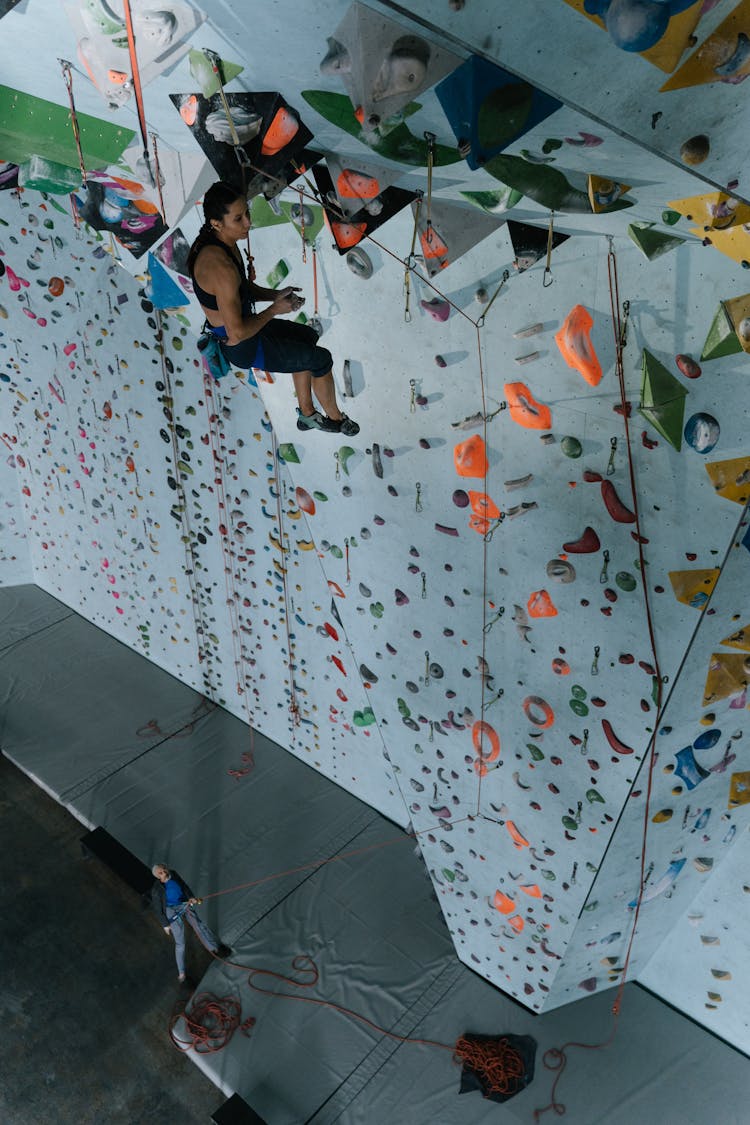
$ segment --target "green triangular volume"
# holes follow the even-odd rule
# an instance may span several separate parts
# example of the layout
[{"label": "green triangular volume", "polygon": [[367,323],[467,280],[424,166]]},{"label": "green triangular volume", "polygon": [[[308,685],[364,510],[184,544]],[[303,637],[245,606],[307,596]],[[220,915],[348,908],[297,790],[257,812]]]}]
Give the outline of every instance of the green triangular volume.
[{"label": "green triangular volume", "polygon": [[639,411],[656,430],[679,452],[681,448],[685,406],[687,391],[677,379],[648,350],[644,348],[642,362],[642,384]]},{"label": "green triangular volume", "polygon": [[731,320],[722,301],[720,302],[705,341],[701,355],[701,360],[705,361],[723,357],[738,353],[743,350]]},{"label": "green triangular volume", "polygon": [[[215,73],[210,60],[203,51],[191,49],[189,53],[189,61],[191,74],[200,87],[203,95],[207,100],[219,91],[221,84],[218,77]],[[224,86],[244,70],[243,66],[221,58],[219,62]]]},{"label": "green triangular volume", "polygon": [[645,222],[633,222],[627,228],[628,235],[635,244],[650,261],[655,259],[684,243],[684,238],[655,229],[653,224]]}]

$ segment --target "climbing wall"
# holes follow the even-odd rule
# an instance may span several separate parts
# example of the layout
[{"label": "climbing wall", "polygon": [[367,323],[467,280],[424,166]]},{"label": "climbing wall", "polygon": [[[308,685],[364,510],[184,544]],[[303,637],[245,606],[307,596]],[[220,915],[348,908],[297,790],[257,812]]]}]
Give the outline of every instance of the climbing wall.
[{"label": "climbing wall", "polygon": [[[386,212],[351,205],[347,229],[360,222],[368,234],[347,261],[325,228],[310,178],[296,181],[273,202],[253,200],[252,249],[261,283],[293,282],[306,290],[306,316],[319,315],[342,406],[362,427],[356,439],[298,431],[290,378],[261,371],[210,378],[195,344],[201,316],[184,277],[184,249],[198,233],[200,185],[209,182],[224,112],[204,73],[182,47],[203,47],[184,4],[175,6],[174,65],[168,75],[148,72],[146,114],[158,133],[168,204],[149,186],[133,146],[74,190],[75,206],[55,185],[0,192],[0,332],[4,512],[39,585],[402,825],[411,824],[461,959],[536,1011],[619,983],[640,899],[630,973],[658,974],[659,957],[693,898],[707,894],[744,839],[746,506],[744,299],[741,212],[735,214],[733,253],[719,253],[687,202],[707,193],[694,174],[505,75],[496,88],[484,68],[383,9],[341,4],[315,17],[273,72],[280,27],[297,26],[300,8],[277,2],[260,14],[253,54],[238,57],[232,6],[204,4],[200,36],[233,65],[240,91],[280,89],[325,152],[332,184],[352,186],[361,205],[376,177]],[[127,93],[100,91],[76,72],[82,107],[95,119],[139,125]],[[40,15],[33,3],[3,18],[2,30],[27,35]],[[743,1033],[715,1001],[700,1017],[740,1044]],[[76,22],[57,28],[74,54]],[[250,98],[237,97],[251,132]],[[577,31],[585,17],[565,10]],[[367,110],[355,118],[350,94]]]}]

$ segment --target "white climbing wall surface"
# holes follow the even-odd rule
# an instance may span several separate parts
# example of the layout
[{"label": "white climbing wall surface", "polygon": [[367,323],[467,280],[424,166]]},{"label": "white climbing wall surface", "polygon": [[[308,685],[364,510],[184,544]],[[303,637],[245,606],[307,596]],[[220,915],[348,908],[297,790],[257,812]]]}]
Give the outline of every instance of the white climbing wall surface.
[{"label": "white climbing wall surface", "polygon": [[[386,6],[271,0],[250,17],[241,3],[164,3],[157,13],[132,0],[151,164],[158,160],[161,192],[149,185],[119,4],[77,0],[58,10],[31,0],[0,19],[6,63],[0,101],[0,488],[0,582],[37,584],[403,826],[412,825],[460,958],[535,1011],[620,982],[638,906],[638,930],[627,972],[744,1051],[750,1050],[742,983],[746,925],[724,900],[741,898],[750,786],[746,686],[750,664],[750,456],[746,442],[750,337],[748,183],[732,114],[748,114],[741,49],[747,4],[677,4],[647,59],[585,16],[581,4],[537,0],[511,16],[488,2],[413,4],[413,21]],[[205,371],[196,344],[202,318],[184,274],[184,248],[197,234],[213,161],[237,159],[209,59],[224,59],[228,99],[247,140],[269,106],[296,111],[310,134],[307,172],[272,201],[254,198],[251,244],[260,283],[272,272],[305,289],[307,316],[320,316],[342,407],[362,426],[357,438],[298,432],[290,376],[232,371],[217,384]],[[322,168],[350,189],[338,217],[363,226],[352,269],[334,244],[314,191]],[[659,89],[711,35],[725,44],[704,76],[674,91]],[[84,188],[60,55],[68,60],[87,182]],[[24,66],[22,43],[36,42],[34,70]]]}]

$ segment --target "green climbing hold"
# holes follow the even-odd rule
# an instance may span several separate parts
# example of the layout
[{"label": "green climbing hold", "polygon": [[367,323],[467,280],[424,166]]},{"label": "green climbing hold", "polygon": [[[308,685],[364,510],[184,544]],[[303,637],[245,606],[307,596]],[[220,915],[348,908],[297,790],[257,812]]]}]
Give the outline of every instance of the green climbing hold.
[{"label": "green climbing hold", "polygon": [[568,815],[564,815],[561,819],[564,827],[570,831],[576,831],[579,826],[576,820],[572,817]]},{"label": "green climbing hold", "polygon": [[338,461],[342,471],[347,475],[349,475],[347,464],[349,459],[355,452],[354,448],[347,446],[342,446],[338,451]]},{"label": "green climbing hold", "polygon": [[353,717],[354,726],[363,727],[371,725],[375,722],[375,717],[371,707],[367,706],[363,711],[355,711]]},{"label": "green climbing hold", "polygon": [[589,803],[605,803],[605,799],[601,796],[595,788],[590,788],[586,793],[586,797]]},{"label": "green climbing hold", "polygon": [[647,222],[632,222],[627,229],[628,235],[650,262],[685,242],[684,238],[654,229],[654,224]]},{"label": "green climbing hold", "polygon": [[451,870],[443,867],[442,872],[443,876],[451,883],[455,881],[455,873]]},{"label": "green climbing hold", "polygon": [[532,758],[536,761],[542,761],[545,757],[544,753],[534,744],[527,743],[526,746],[530,753]]},{"label": "green climbing hold", "polygon": [[397,700],[397,704],[400,715],[404,718],[410,717],[411,713],[410,709],[406,703],[400,696]]},{"label": "green climbing hold", "polygon": [[705,361],[724,357],[741,352],[743,350],[731,319],[726,309],[724,302],[720,302],[715,314],[701,353],[701,360]]},{"label": "green climbing hold", "polygon": [[278,446],[278,451],[281,457],[285,462],[299,464],[300,460],[294,445],[291,443],[283,443]]},{"label": "green climbing hold", "polygon": [[582,700],[573,698],[569,701],[569,705],[572,711],[579,717],[586,717],[589,713],[589,708]]},{"label": "green climbing hold", "polygon": [[621,571],[615,575],[615,582],[620,589],[626,592],[631,592],[636,589],[637,584],[636,579],[629,572]]},{"label": "green climbing hold", "polygon": [[572,459],[576,459],[580,457],[582,453],[582,446],[580,442],[577,438],[568,435],[563,437],[560,443],[560,447],[564,455]]},{"label": "green climbing hold", "polygon": [[669,209],[662,211],[661,220],[665,225],[674,226],[680,220],[681,216],[679,212]]},{"label": "green climbing hold", "polygon": [[313,494],[314,499],[320,502],[327,502],[328,498],[327,495],[322,492],[318,491],[314,491]]},{"label": "green climbing hold", "polygon": [[583,700],[587,697],[587,693],[585,689],[581,686],[576,684],[571,687],[571,693],[575,699],[579,700]]},{"label": "green climbing hold", "polygon": [[339,546],[332,544],[330,548],[330,552],[335,558],[339,559],[343,558],[343,552]]},{"label": "green climbing hold", "polygon": [[370,612],[372,616],[379,619],[382,618],[384,612],[384,608],[383,604],[379,602],[375,602],[370,605]]}]

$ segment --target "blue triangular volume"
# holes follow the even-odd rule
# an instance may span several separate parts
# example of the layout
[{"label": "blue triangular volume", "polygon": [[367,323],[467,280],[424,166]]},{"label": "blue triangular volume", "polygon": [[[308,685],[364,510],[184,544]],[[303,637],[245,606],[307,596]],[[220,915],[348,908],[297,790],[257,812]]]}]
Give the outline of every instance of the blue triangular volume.
[{"label": "blue triangular volume", "polygon": [[150,276],[150,281],[146,288],[149,299],[156,308],[163,309],[185,306],[189,303],[189,298],[163,267],[153,253],[149,252],[148,259],[148,272]]},{"label": "blue triangular volume", "polygon": [[466,161],[470,168],[476,169],[561,107],[562,103],[508,72],[477,56],[471,57],[435,87],[435,91],[458,142],[470,145]]}]

